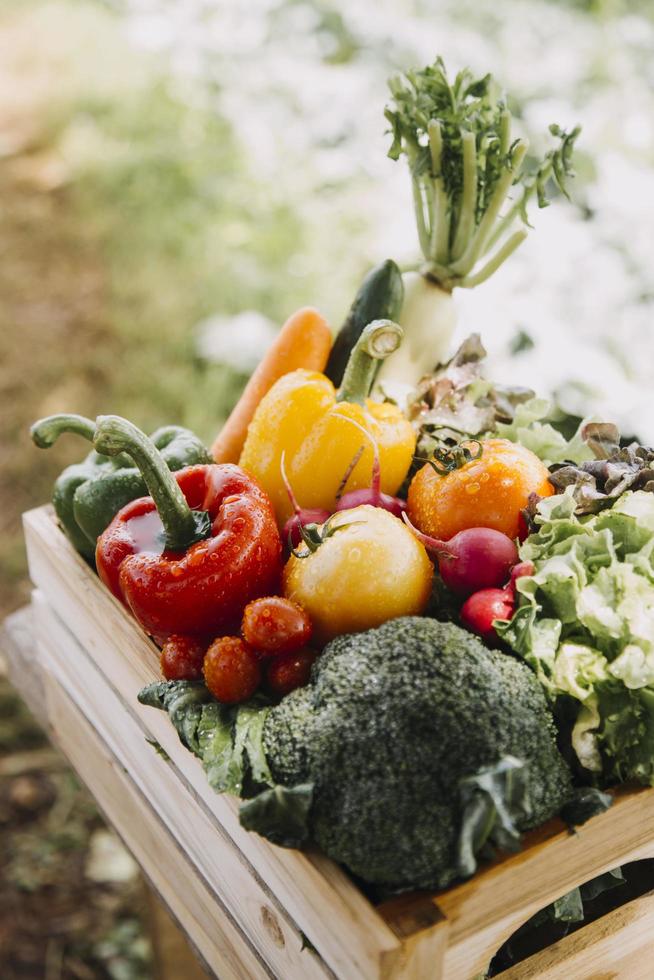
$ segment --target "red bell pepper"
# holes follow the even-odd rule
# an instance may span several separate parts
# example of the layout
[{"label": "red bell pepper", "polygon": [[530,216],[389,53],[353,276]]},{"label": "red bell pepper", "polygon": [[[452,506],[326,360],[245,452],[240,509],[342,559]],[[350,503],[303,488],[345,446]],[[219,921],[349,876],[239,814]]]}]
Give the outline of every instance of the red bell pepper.
[{"label": "red bell pepper", "polygon": [[149,438],[136,427],[118,416],[102,416],[97,419],[94,446],[97,452],[112,456],[126,452],[140,470],[151,496],[138,499],[123,507],[97,541],[96,560],[99,575],[113,594],[127,605],[146,632],[161,641],[173,633],[212,637],[239,624],[244,607],[253,599],[275,591],[281,572],[281,543],[271,502],[254,480],[234,464],[194,465],[172,474]]}]

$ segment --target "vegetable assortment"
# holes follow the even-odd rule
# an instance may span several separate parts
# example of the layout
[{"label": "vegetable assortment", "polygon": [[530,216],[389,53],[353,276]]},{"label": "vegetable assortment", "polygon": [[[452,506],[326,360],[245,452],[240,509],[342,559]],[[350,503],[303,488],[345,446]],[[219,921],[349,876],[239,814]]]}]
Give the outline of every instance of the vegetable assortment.
[{"label": "vegetable assortment", "polygon": [[654,785],[654,449],[621,443],[614,425],[587,420],[563,427],[548,402],[525,388],[496,386],[484,376],[484,347],[474,334],[446,361],[453,314],[451,289],[476,287],[498,268],[524,239],[528,200],[546,205],[550,181],[564,191],[577,132],[550,127],[556,145],[527,170],[527,141],[511,137],[511,116],[492,78],[462,72],[450,83],[442,61],[391,82],[391,156],[409,159],[422,260],[408,273],[387,258],[366,276],[335,339],[318,310],[302,308],[285,323],[208,453],[192,434],[172,426],[149,437],[120,417],[53,416],[32,427],[36,445],[50,446],[62,432],[74,431],[93,443],[93,454],[61,475],[54,492],[55,512],[72,542],[160,647],[161,680],[141,692],[141,703],[168,711],[185,745],[201,758],[213,788],[242,796],[241,823],[285,847],[314,843],[365,881],[390,889],[445,887],[494,851],[519,847],[520,833],[558,814],[593,813],[611,802],[601,790],[628,779]]}]

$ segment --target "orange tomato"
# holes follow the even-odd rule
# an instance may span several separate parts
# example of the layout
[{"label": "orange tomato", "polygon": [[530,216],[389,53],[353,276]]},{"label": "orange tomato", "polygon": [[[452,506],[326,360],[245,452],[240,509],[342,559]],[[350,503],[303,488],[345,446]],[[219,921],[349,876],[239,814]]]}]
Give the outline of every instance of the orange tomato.
[{"label": "orange tomato", "polygon": [[424,533],[442,540],[447,540],[462,530],[474,527],[488,527],[502,532],[511,538],[518,537],[520,511],[527,506],[529,496],[533,491],[542,497],[550,496],[554,490],[548,479],[548,469],[534,453],[520,445],[504,439],[488,439],[482,441],[482,455],[445,475],[439,475],[429,463],[416,473],[410,485],[408,496],[408,515],[417,528]]}]

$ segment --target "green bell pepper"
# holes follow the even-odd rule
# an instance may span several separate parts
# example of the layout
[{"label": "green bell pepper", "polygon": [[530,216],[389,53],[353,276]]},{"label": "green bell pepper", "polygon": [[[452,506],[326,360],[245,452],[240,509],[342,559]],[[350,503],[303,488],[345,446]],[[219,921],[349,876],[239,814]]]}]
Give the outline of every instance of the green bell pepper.
[{"label": "green bell pepper", "polygon": [[[125,454],[111,457],[91,451],[82,462],[67,467],[55,481],[52,499],[55,511],[62,527],[77,551],[87,560],[93,561],[97,539],[124,505],[148,493],[145,483],[132,459]],[[212,462],[209,452],[196,436],[188,430],[177,426],[166,426],[156,430],[150,437],[172,472],[194,464],[204,464]],[[58,414],[39,420],[30,429],[33,441],[40,448],[49,448],[63,432],[72,432],[92,441],[95,433],[95,422],[81,416],[69,414]]]}]

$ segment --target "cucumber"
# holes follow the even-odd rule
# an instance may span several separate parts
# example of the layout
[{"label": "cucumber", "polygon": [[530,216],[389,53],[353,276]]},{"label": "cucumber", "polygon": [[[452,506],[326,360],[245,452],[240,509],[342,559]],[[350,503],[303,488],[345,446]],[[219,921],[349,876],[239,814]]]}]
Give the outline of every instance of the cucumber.
[{"label": "cucumber", "polygon": [[396,263],[389,258],[373,268],[365,277],[357,293],[347,316],[335,339],[324,374],[328,376],[336,387],[340,386],[350,354],[364,328],[372,321],[378,319],[398,320],[403,303],[404,289],[401,273]]}]

